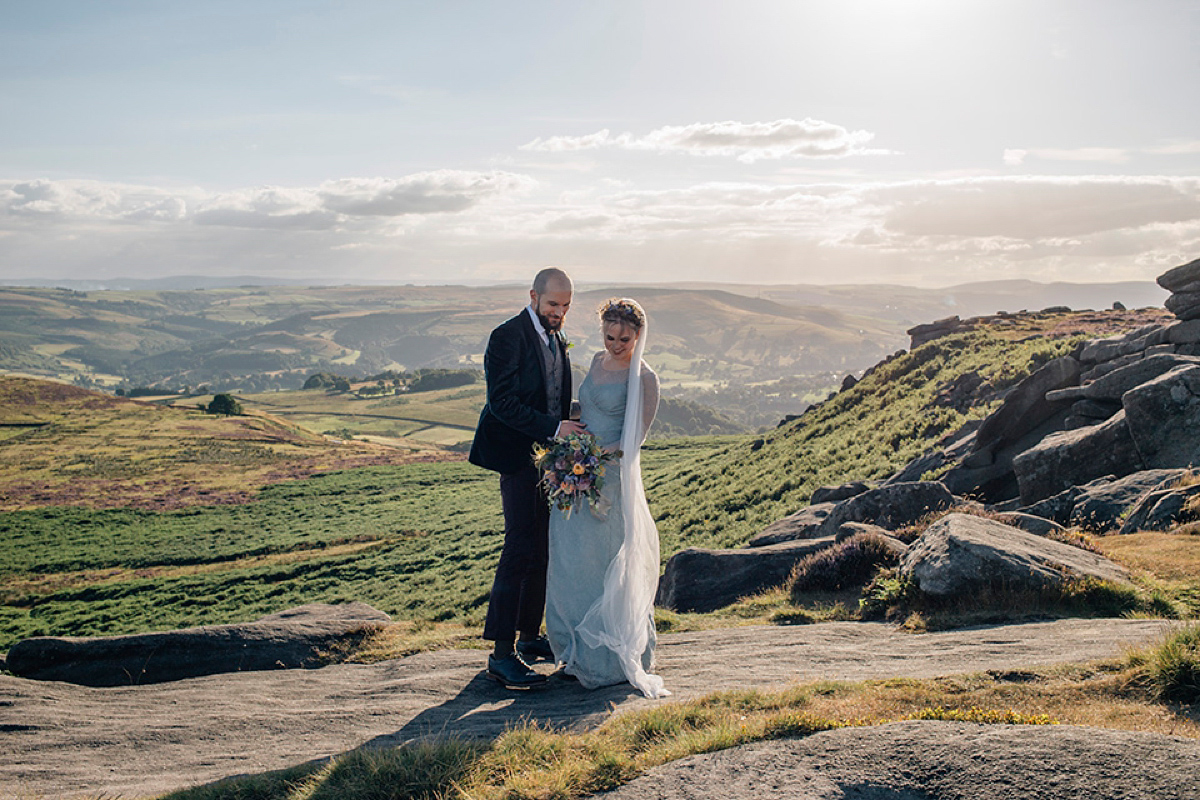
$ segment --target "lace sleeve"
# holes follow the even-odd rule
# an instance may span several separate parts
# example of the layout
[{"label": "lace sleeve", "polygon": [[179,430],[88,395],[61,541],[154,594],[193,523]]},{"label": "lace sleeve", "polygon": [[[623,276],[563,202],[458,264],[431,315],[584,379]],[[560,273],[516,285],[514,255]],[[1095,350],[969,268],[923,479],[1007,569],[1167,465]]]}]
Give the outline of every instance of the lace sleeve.
[{"label": "lace sleeve", "polygon": [[643,361],[641,367],[642,397],[642,419],[641,442],[644,442],[656,414],[660,398],[660,387],[659,380],[655,372]]}]

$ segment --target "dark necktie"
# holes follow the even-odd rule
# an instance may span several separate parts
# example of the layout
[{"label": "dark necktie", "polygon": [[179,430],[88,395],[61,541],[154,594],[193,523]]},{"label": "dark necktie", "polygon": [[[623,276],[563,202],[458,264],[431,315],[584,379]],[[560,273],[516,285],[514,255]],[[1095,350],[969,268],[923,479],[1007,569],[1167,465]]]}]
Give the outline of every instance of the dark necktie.
[{"label": "dark necktie", "polygon": [[548,346],[552,357],[556,356],[557,342],[556,343],[557,336],[553,333],[548,333]]}]

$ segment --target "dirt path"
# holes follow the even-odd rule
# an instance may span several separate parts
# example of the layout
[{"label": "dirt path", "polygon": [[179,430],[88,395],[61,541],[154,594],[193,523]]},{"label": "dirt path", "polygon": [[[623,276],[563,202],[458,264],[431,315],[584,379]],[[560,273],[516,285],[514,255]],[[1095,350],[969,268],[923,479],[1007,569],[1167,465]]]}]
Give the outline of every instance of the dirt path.
[{"label": "dirt path", "polygon": [[[592,726],[616,709],[640,708],[653,703],[620,686],[591,692],[566,681],[539,692],[509,693],[481,677],[482,651],[451,650],[370,665],[339,665],[320,669],[226,674],[151,686],[98,689],[0,676],[0,797],[143,797],[228,776],[276,769],[370,745],[396,744],[426,735],[494,736],[516,721],[529,718],[574,727]],[[1125,645],[1150,642],[1170,625],[1162,620],[1063,620],[913,635],[876,623],[836,623],[788,627],[749,627],[662,636],[658,668],[677,698],[686,699],[724,688],[767,687],[820,678],[853,680],[894,677],[921,677],[1092,660],[1117,655]]]}]

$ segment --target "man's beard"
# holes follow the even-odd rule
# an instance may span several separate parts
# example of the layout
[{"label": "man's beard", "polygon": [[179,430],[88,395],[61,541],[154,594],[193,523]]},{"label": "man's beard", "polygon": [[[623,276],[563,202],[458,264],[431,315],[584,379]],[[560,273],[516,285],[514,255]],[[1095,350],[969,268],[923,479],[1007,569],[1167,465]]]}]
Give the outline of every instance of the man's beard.
[{"label": "man's beard", "polygon": [[562,324],[562,317],[557,320],[552,320],[539,312],[535,312],[544,330],[548,333],[558,332],[561,328]]}]

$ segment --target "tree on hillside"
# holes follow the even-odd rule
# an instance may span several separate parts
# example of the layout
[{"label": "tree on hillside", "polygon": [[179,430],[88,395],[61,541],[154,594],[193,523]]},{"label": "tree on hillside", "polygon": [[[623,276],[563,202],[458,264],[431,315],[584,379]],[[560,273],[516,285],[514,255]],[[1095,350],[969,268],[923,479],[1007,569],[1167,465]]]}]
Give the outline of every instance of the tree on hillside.
[{"label": "tree on hillside", "polygon": [[468,369],[418,369],[409,384],[409,391],[414,392],[429,391],[471,385],[480,381],[483,376],[481,371]]},{"label": "tree on hillside", "polygon": [[239,402],[231,394],[225,393],[220,393],[215,395],[213,399],[208,405],[206,411],[211,414],[218,414],[230,416],[243,414],[243,409]]},{"label": "tree on hillside", "polygon": [[327,372],[319,372],[310,376],[303,385],[302,389],[306,390],[317,389],[322,389],[340,391],[350,391],[350,383],[348,379],[342,376]]}]

